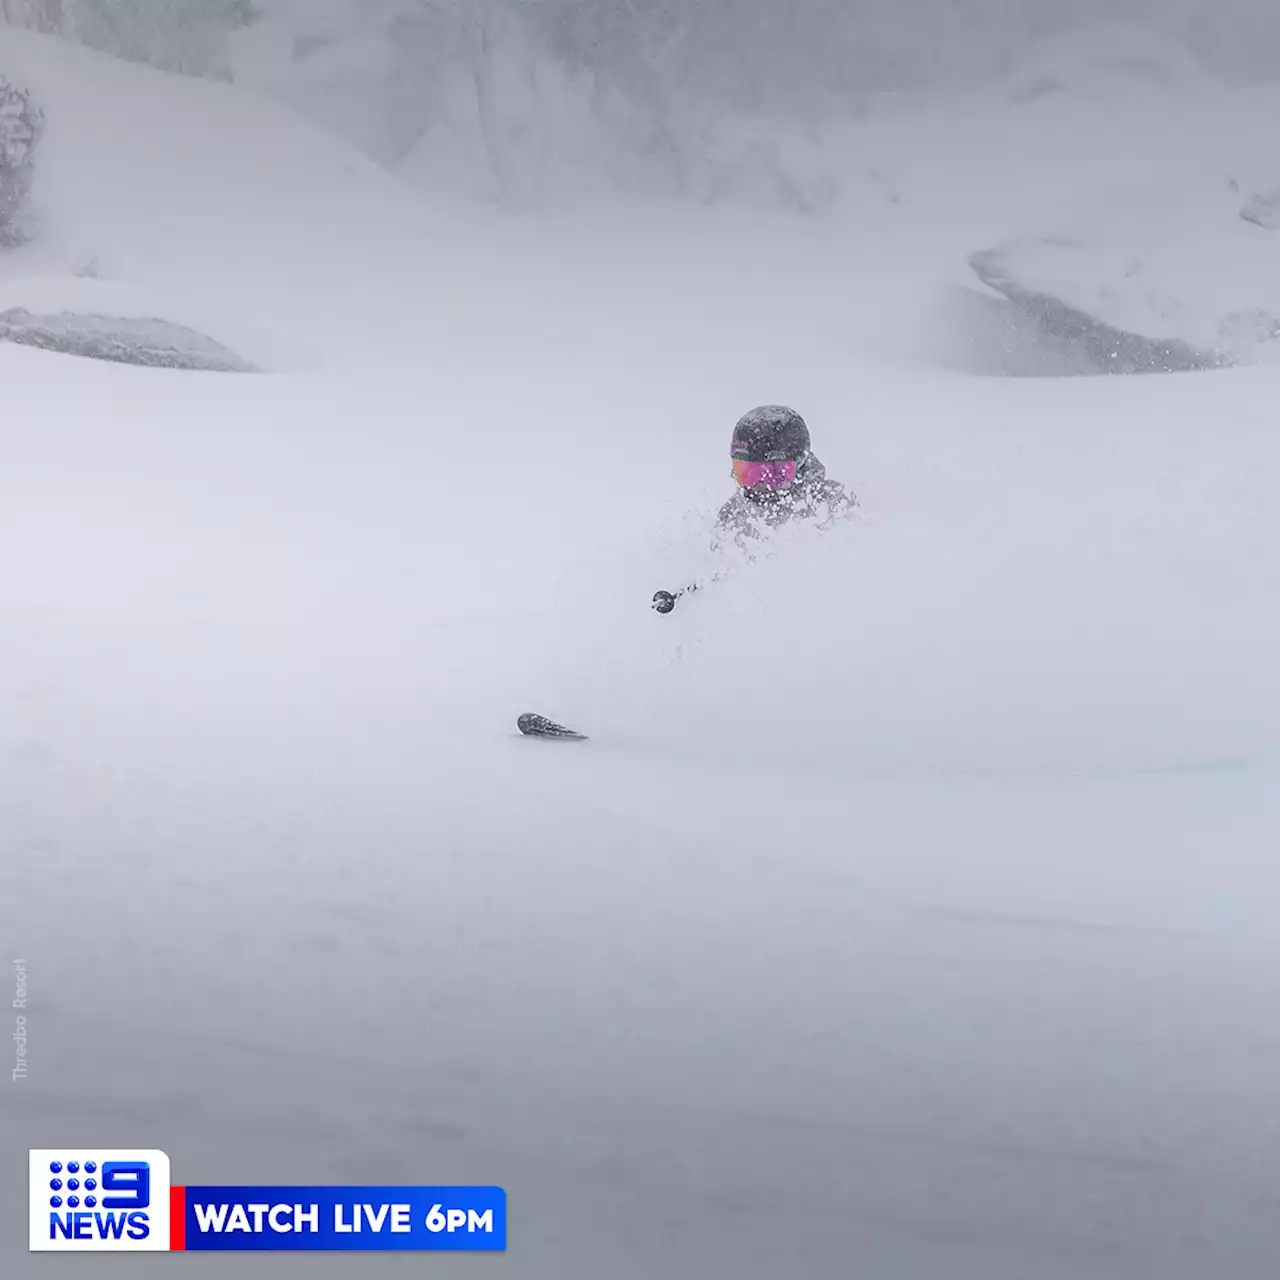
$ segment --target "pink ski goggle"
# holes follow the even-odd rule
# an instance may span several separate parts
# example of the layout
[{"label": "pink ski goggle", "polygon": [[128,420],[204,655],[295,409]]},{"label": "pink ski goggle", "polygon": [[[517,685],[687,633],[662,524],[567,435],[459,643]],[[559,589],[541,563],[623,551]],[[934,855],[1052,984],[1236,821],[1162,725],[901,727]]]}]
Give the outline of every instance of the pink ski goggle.
[{"label": "pink ski goggle", "polygon": [[741,486],[749,489],[761,485],[771,489],[787,488],[795,483],[797,471],[797,462],[793,460],[759,461],[751,461],[734,458],[732,462],[733,476]]}]

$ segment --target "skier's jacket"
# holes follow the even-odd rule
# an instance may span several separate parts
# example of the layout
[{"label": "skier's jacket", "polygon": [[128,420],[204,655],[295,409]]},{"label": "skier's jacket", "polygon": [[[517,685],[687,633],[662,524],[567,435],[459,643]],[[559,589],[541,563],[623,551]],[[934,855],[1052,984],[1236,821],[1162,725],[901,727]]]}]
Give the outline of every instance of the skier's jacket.
[{"label": "skier's jacket", "polygon": [[741,489],[721,508],[717,520],[717,531],[736,541],[763,536],[766,529],[774,529],[794,519],[812,519],[822,528],[851,513],[858,505],[856,496],[838,482],[827,477],[825,467],[816,456],[809,454],[797,472],[796,482],[787,490],[772,490],[759,486],[753,490]]}]

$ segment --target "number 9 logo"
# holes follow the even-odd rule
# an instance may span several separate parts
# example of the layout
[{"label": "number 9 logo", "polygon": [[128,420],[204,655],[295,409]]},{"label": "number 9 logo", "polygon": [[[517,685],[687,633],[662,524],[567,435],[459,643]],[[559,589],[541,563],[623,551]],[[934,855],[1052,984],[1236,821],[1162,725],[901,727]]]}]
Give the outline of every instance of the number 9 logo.
[{"label": "number 9 logo", "polygon": [[105,1209],[146,1209],[150,1203],[150,1183],[149,1164],[145,1162],[108,1161],[101,1165],[101,1190],[105,1193],[115,1192],[119,1194],[105,1194],[100,1202]]}]

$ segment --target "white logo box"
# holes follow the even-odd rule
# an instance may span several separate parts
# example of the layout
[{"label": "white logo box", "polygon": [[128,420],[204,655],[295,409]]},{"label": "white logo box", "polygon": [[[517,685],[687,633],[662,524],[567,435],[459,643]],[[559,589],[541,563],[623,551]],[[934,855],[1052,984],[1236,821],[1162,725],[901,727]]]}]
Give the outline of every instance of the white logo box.
[{"label": "white logo box", "polygon": [[163,1151],[152,1149],[65,1148],[29,1151],[29,1250],[38,1251],[154,1252],[170,1250],[170,1160]]}]

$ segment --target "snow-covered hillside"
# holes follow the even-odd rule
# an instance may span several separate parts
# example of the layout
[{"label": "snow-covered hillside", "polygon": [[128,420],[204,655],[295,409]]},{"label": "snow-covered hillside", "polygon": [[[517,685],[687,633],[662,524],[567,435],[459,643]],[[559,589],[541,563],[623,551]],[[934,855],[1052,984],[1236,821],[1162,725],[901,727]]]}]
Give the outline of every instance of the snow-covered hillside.
[{"label": "snow-covered hillside", "polygon": [[[122,289],[167,291],[174,319],[225,326],[229,315],[247,332],[246,346],[272,341],[275,364],[310,366],[326,351],[380,338],[370,330],[393,328],[412,304],[409,287],[395,288],[397,275],[421,254],[421,229],[429,219],[377,166],[268,102],[220,84],[182,79],[101,57],[50,39],[0,25],[0,66],[12,81],[29,89],[46,113],[46,125],[32,202],[43,233],[34,243],[0,258],[0,284],[17,277],[90,277]],[[386,318],[355,314],[367,280],[382,280],[379,296]]]},{"label": "snow-covered hillside", "polygon": [[[520,220],[421,205],[358,157],[256,97],[129,68],[0,28],[0,71],[37,91],[48,119],[37,192],[44,237],[0,259],[3,297],[105,287],[228,342],[270,372],[240,377],[119,366],[0,344],[0,921],[8,949],[30,962],[30,1079],[0,1091],[13,1146],[96,1142],[163,1147],[180,1179],[206,1182],[496,1182],[508,1188],[513,1226],[505,1271],[523,1276],[1263,1277],[1280,1263],[1277,847],[1280,842],[1279,374],[1267,368],[1139,379],[982,377],[969,256],[1115,179],[1167,178],[1179,150],[1230,131],[1240,100],[1205,88],[1198,134],[1160,98],[985,97],[866,123],[850,182],[868,195],[818,219],[638,204]],[[729,491],[728,433],[741,411],[774,400],[797,406],[828,469],[860,493],[859,520],[827,533],[780,538],[773,554],[656,616],[649,597],[707,571],[709,519]],[[25,1161],[0,1163],[0,1239],[17,1264]],[[590,744],[539,744],[515,736],[515,715],[532,708],[584,728]],[[246,1276],[318,1267],[274,1258],[236,1263]]]}]

